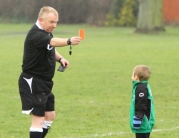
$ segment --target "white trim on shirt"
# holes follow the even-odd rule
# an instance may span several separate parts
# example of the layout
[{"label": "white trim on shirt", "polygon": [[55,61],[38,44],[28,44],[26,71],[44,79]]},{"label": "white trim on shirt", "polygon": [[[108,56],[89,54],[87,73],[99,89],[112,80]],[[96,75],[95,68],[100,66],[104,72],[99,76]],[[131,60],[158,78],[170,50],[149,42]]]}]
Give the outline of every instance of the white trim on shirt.
[{"label": "white trim on shirt", "polygon": [[42,30],[43,30],[39,23],[38,19],[36,22],[37,27]]}]

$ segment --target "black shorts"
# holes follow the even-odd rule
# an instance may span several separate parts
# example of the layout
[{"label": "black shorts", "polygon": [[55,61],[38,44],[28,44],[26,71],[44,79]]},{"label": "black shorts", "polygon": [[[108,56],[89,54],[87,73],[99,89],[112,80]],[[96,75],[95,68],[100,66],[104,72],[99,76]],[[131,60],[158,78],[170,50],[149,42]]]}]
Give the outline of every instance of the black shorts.
[{"label": "black shorts", "polygon": [[37,77],[35,77],[26,73],[21,73],[18,83],[19,87],[19,93],[21,98],[22,106],[22,113],[29,114],[31,113],[38,116],[45,116],[45,112],[48,111],[52,111],[56,110],[54,108],[55,98],[52,92],[51,92],[53,85],[53,81],[49,81],[41,79]]}]

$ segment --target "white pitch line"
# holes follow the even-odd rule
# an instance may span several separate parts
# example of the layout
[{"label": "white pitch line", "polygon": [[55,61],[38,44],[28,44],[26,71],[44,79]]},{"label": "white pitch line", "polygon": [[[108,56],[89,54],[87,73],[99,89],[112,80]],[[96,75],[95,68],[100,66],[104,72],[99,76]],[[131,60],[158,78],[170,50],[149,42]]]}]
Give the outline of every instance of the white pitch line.
[{"label": "white pitch line", "polygon": [[179,129],[179,126],[175,126],[177,127],[166,129],[155,129],[151,132],[155,132],[168,131],[173,131]]},{"label": "white pitch line", "polygon": [[[89,136],[92,137],[100,137],[113,136],[117,136],[130,134],[133,132],[110,132],[106,134],[96,134]],[[158,132],[169,131],[173,131],[179,129],[179,126],[177,126],[172,128],[166,129],[153,129],[152,132],[157,133]],[[82,136],[81,138],[83,138]]]},{"label": "white pitch line", "polygon": [[[132,132],[108,132],[110,133],[102,134],[95,134],[87,136],[77,137],[80,138],[96,138],[110,136],[116,136],[125,135],[132,134]],[[174,131],[179,129],[179,126],[177,126],[172,128],[166,129],[153,129],[152,132],[153,133],[161,132],[166,131]],[[59,137],[62,138],[78,138],[76,137]]]}]

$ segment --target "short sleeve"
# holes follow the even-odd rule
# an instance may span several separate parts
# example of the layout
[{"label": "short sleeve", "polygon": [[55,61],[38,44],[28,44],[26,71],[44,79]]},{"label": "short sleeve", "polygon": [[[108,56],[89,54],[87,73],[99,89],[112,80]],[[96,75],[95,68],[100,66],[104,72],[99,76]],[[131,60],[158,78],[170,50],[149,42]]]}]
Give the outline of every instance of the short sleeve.
[{"label": "short sleeve", "polygon": [[47,48],[48,44],[49,45],[52,38],[52,36],[51,35],[47,33],[42,30],[43,31],[39,31],[34,34],[33,41],[34,45],[38,48]]}]

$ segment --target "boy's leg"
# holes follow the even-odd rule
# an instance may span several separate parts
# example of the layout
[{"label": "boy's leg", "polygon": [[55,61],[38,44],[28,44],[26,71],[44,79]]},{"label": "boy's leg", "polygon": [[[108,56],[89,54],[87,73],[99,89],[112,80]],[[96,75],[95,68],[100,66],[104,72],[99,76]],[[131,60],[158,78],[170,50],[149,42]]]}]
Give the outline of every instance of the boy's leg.
[{"label": "boy's leg", "polygon": [[136,133],[136,138],[149,138],[150,137],[150,133]]}]

